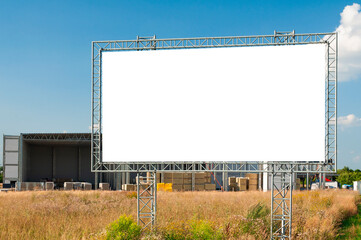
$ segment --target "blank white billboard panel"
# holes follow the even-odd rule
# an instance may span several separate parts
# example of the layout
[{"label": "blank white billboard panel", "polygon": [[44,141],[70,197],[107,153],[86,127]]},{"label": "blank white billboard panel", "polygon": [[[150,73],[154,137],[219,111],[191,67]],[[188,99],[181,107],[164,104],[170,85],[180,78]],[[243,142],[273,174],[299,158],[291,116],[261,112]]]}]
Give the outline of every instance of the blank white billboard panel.
[{"label": "blank white billboard panel", "polygon": [[309,45],[237,48],[221,48],[143,51],[102,52],[102,104],[103,162],[140,162],[179,161],[324,161],[325,155],[325,45]]}]

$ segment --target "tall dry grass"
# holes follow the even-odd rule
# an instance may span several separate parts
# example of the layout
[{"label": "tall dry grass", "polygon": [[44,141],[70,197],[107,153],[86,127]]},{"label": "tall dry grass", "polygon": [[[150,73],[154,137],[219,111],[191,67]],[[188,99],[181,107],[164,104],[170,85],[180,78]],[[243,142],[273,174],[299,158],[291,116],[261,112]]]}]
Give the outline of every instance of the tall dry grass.
[{"label": "tall dry grass", "polygon": [[[0,193],[0,239],[104,239],[106,226],[123,214],[136,216],[136,199],[127,193],[123,192],[105,192],[95,191],[85,192],[75,191],[67,192],[54,191],[50,192],[18,192]],[[270,193],[251,192],[158,192],[157,232],[146,238],[155,238],[162,239],[170,233],[187,236],[194,230],[194,226],[200,226],[211,233],[216,233],[226,239],[263,239],[269,237],[269,220],[269,214],[262,219],[249,219],[250,212],[260,201],[266,209],[270,207]],[[334,239],[337,235],[338,228],[343,219],[357,212],[357,198],[355,192],[338,190],[339,191],[295,192],[293,203],[293,235],[295,239]],[[209,228],[213,228],[213,232]]]}]

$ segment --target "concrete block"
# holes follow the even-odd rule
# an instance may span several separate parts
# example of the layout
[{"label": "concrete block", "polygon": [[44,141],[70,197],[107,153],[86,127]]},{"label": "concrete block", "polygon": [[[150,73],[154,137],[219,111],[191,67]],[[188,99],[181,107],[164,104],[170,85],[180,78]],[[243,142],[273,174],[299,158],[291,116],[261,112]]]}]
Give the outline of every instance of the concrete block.
[{"label": "concrete block", "polygon": [[99,183],[99,189],[102,190],[110,190],[110,186],[109,183]]},{"label": "concrete block", "polygon": [[64,190],[73,190],[73,182],[64,182]]}]

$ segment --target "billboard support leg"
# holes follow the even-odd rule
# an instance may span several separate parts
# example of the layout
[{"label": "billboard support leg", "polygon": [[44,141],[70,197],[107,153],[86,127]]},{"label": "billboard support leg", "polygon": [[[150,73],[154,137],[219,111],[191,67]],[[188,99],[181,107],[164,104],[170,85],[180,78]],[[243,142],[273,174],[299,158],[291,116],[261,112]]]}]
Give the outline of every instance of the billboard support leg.
[{"label": "billboard support leg", "polygon": [[157,181],[156,176],[156,172],[150,172],[150,176],[148,177],[146,181],[142,181],[142,179],[138,171],[137,176],[137,223],[141,226],[143,230],[153,230],[155,225],[156,217],[157,193],[157,187],[156,183]]},{"label": "billboard support leg", "polygon": [[271,180],[271,239],[291,239],[292,225],[292,202],[293,180],[293,176],[292,167],[288,166],[285,164],[275,164],[271,166],[272,173]]}]

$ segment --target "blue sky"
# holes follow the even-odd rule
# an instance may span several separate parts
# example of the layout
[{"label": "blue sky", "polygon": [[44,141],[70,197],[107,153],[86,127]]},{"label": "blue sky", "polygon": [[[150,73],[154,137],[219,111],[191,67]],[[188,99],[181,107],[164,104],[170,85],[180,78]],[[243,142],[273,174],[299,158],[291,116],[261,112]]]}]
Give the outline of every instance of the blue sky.
[{"label": "blue sky", "polygon": [[[345,73],[340,75],[338,110],[340,121],[338,140],[339,144],[339,167],[346,165],[355,168],[361,168],[361,64],[361,48],[356,42],[361,36],[361,15],[358,6],[352,1],[214,1],[47,1],[10,1],[0,0],[0,43],[1,47],[0,68],[0,108],[1,112],[0,125],[0,134],[18,134],[22,132],[88,132],[90,123],[91,72],[91,41],[134,39],[138,36],[148,36],[156,34],[158,38],[272,34],[274,30],[283,31],[294,30],[298,33],[329,32],[338,29],[343,32],[344,40],[343,68]],[[344,12],[342,22],[340,16]]]}]

